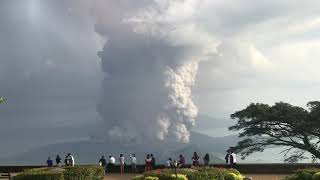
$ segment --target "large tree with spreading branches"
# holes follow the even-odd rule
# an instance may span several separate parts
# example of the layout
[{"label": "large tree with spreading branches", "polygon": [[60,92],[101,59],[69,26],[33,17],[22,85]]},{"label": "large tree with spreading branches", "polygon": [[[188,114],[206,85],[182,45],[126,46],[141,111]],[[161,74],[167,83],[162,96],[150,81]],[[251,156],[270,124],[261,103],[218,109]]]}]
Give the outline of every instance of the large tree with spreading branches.
[{"label": "large tree with spreading branches", "polygon": [[247,156],[255,152],[263,152],[265,148],[275,146],[284,146],[285,148],[282,152],[284,155],[284,161],[289,162],[297,162],[305,157],[309,152],[312,156],[312,160],[320,159],[320,102],[316,101],[307,103],[307,109],[282,102],[276,103],[272,106],[260,103],[253,103],[244,109],[231,114],[231,118],[237,120],[237,123],[228,129],[232,131],[239,131],[239,136],[242,140],[234,147],[234,150],[239,153],[243,159]]}]

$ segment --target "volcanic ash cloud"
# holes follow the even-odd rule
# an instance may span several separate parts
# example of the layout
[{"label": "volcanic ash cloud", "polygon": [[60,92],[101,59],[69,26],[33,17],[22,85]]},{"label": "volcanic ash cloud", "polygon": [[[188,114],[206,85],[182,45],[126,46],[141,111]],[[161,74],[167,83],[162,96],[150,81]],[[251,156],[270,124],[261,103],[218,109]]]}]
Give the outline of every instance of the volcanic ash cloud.
[{"label": "volcanic ash cloud", "polygon": [[[108,1],[108,8],[99,7],[96,14],[97,18],[96,31],[107,40],[105,46],[99,55],[102,61],[102,68],[105,74],[103,85],[103,93],[99,107],[99,111],[106,125],[106,134],[110,139],[120,142],[138,141],[142,142],[156,140],[188,142],[190,135],[190,128],[194,125],[198,110],[193,101],[191,89],[195,82],[199,62],[207,57],[205,48],[208,44],[204,46],[200,43],[192,40],[187,41],[185,37],[191,38],[198,35],[194,27],[189,24],[181,24],[176,27],[177,23],[165,18],[167,11],[171,5],[166,1],[156,1],[143,8],[134,6],[131,1]],[[182,5],[184,1],[176,1]]]}]

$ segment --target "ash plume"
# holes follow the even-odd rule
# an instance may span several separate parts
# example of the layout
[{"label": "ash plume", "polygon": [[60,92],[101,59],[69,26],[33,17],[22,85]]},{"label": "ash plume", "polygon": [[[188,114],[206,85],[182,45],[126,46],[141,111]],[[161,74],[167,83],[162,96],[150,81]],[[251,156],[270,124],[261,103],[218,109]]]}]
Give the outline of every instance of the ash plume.
[{"label": "ash plume", "polygon": [[[171,13],[172,8],[180,8],[191,2],[196,3],[196,1],[167,1],[163,0],[149,1],[110,0],[105,2],[100,1],[94,11],[96,19],[96,32],[107,40],[104,47],[98,54],[101,59],[102,69],[105,74],[101,100],[98,106],[98,110],[105,123],[106,135],[112,140],[119,142],[143,142],[157,140],[180,142],[185,143],[189,141],[191,127],[195,124],[198,110],[192,99],[191,89],[195,82],[199,62],[208,58],[209,54],[214,50],[213,43],[210,38],[206,38],[204,34],[192,24],[185,21],[192,16],[192,12],[182,17]],[[205,43],[199,39],[206,39]]]}]

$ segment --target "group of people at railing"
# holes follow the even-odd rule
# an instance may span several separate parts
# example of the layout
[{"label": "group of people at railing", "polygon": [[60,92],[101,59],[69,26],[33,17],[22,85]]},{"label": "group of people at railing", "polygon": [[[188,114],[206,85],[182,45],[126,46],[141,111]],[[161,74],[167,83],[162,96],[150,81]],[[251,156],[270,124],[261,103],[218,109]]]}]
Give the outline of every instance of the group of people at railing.
[{"label": "group of people at railing", "polygon": [[[167,168],[182,168],[186,167],[186,159],[184,155],[180,153],[178,160],[177,160],[170,158],[163,164]],[[191,157],[192,162],[192,166],[198,166],[202,165],[207,166],[210,164],[210,158],[209,153],[206,153],[204,157],[202,158],[199,156],[197,152],[194,152],[192,158]],[[113,169],[116,164],[116,158],[110,154],[108,162],[107,161],[104,155],[99,160],[99,165],[103,167],[105,167],[104,168],[106,172],[111,171],[111,169]],[[152,154],[147,154],[145,160],[144,158],[145,164],[145,171],[150,171],[156,168],[156,160],[154,155]],[[237,160],[236,159],[236,155],[232,150],[228,150],[225,159],[226,164],[229,164],[231,168],[232,167],[236,164]],[[130,153],[129,158],[131,165],[131,169],[133,173],[137,172],[137,159],[135,154],[131,154]],[[125,157],[122,153],[118,158],[118,163],[120,167],[120,174],[124,173],[124,169],[126,165]],[[74,166],[75,164],[75,160],[73,156],[69,153],[68,153],[65,158],[65,166]],[[61,167],[61,164],[62,160],[58,154],[55,159],[57,167]],[[53,165],[53,159],[52,161],[50,157],[48,157],[47,164],[47,166],[52,167]]]},{"label": "group of people at railing", "polygon": [[[64,162],[66,167],[67,166],[74,166],[75,164],[75,160],[72,154],[71,156],[71,153],[68,153],[66,156]],[[62,165],[62,160],[60,156],[61,155],[57,155],[55,159],[57,167],[61,167]],[[54,165],[53,166],[53,161],[50,156],[47,160],[46,163],[48,167],[53,167]]]}]

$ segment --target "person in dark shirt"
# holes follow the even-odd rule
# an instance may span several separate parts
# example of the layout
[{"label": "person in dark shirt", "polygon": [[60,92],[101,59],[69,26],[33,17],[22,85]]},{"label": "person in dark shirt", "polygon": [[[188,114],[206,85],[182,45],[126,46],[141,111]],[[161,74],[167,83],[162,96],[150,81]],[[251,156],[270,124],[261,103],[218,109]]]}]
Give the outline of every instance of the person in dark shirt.
[{"label": "person in dark shirt", "polygon": [[181,153],[179,156],[179,160],[178,165],[180,168],[184,168],[185,166],[186,160],[185,162],[185,158]]},{"label": "person in dark shirt", "polygon": [[106,171],[107,162],[104,156],[103,155],[99,161],[100,164],[104,169]]},{"label": "person in dark shirt", "polygon": [[50,158],[49,156],[48,159],[46,162],[47,166],[49,167],[53,167],[53,162]]},{"label": "person in dark shirt", "polygon": [[56,165],[59,167],[61,167],[61,159],[59,155],[57,155],[55,161],[56,159]]},{"label": "person in dark shirt", "polygon": [[226,153],[225,160],[226,164],[228,164],[229,163],[231,151],[229,150],[227,150],[227,155]]},{"label": "person in dark shirt", "polygon": [[68,155],[66,155],[65,157],[64,164],[65,162],[65,166],[69,166],[69,162]]},{"label": "person in dark shirt", "polygon": [[152,169],[155,169],[156,168],[155,159],[154,155],[153,154],[149,155],[151,156],[151,165]]},{"label": "person in dark shirt", "polygon": [[199,162],[200,158],[196,152],[194,152],[194,154],[192,158],[192,165],[194,166],[198,166],[201,164]]},{"label": "person in dark shirt", "polygon": [[204,165],[207,166],[209,165],[210,159],[209,154],[207,153],[204,158]]}]

